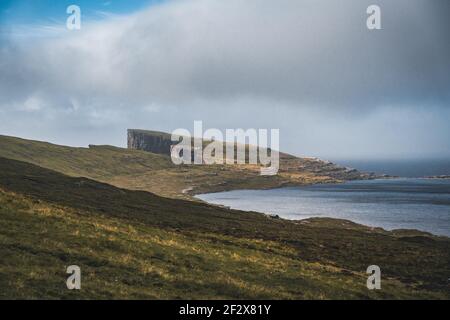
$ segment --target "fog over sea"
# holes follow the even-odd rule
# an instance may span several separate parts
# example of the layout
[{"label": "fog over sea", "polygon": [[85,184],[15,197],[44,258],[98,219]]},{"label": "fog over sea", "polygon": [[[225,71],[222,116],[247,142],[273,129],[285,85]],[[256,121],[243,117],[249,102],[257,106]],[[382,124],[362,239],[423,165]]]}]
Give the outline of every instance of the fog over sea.
[{"label": "fog over sea", "polygon": [[399,161],[389,163],[383,162],[359,162],[338,162],[365,171],[371,171],[404,177],[403,178],[375,180],[369,181],[354,181],[341,184],[333,184],[283,188],[267,190],[240,190],[200,195],[197,197],[210,203],[223,205],[236,209],[274,214],[278,215],[283,218],[297,220],[315,217],[327,217],[345,219],[373,227],[381,227],[387,230],[400,229],[416,229],[439,235],[450,236],[450,179],[432,179],[410,178],[426,176],[450,175],[450,161],[438,160],[432,162],[410,161],[403,164]]}]

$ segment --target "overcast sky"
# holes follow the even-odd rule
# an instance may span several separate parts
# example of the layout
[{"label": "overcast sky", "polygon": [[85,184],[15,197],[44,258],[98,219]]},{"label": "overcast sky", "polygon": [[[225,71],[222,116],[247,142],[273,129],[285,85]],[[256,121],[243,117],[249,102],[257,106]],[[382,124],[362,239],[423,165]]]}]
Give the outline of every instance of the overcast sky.
[{"label": "overcast sky", "polygon": [[[446,0],[321,0],[258,0],[110,1],[60,1],[36,0],[0,1],[0,133],[70,145],[107,144],[126,146],[126,128],[138,128],[167,131],[182,128],[193,130],[193,120],[203,120],[205,128],[279,128],[281,149],[295,154],[317,156],[328,159],[450,157],[450,1]],[[79,4],[82,11],[82,28],[78,31],[66,30],[66,9],[68,4]],[[381,6],[382,30],[368,30],[366,9],[371,3]]]}]

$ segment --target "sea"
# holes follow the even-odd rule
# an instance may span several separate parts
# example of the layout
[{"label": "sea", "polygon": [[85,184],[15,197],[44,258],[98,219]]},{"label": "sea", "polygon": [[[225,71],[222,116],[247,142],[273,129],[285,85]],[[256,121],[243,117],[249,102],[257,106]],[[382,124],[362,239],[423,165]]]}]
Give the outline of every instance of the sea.
[{"label": "sea", "polygon": [[371,171],[393,175],[402,177],[389,179],[380,179],[365,181],[354,181],[338,184],[325,184],[297,187],[290,187],[265,190],[239,190],[199,195],[200,199],[210,203],[222,205],[235,209],[273,214],[285,219],[298,220],[316,217],[326,217],[344,219],[372,227],[380,227],[387,230],[402,229],[416,229],[438,235],[450,237],[450,179],[441,179],[419,178],[425,176],[450,175],[450,166],[446,166],[444,161],[437,161],[433,164],[434,170],[430,170],[430,166],[418,161],[402,166],[398,162],[392,163],[366,163],[362,165],[354,162],[345,164],[364,171]]}]

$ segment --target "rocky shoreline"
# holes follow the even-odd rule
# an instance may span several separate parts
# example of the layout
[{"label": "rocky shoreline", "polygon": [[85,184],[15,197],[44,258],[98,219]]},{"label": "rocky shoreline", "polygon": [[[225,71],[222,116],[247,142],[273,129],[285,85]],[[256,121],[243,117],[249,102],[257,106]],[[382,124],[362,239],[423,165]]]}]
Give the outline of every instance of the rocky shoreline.
[{"label": "rocky shoreline", "polygon": [[427,179],[450,179],[450,175],[437,175],[433,176],[429,176],[423,178]]}]

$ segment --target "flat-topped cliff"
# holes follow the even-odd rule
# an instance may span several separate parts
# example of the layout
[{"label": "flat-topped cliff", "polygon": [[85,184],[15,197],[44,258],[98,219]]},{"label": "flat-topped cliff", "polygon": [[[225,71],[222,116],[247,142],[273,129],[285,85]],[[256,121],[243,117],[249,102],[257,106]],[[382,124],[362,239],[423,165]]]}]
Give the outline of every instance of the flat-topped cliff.
[{"label": "flat-topped cliff", "polygon": [[127,129],[127,145],[128,149],[142,150],[144,151],[161,154],[170,155],[170,148],[173,143],[171,140],[171,135],[167,133],[154,131],[150,131],[135,129]]}]

